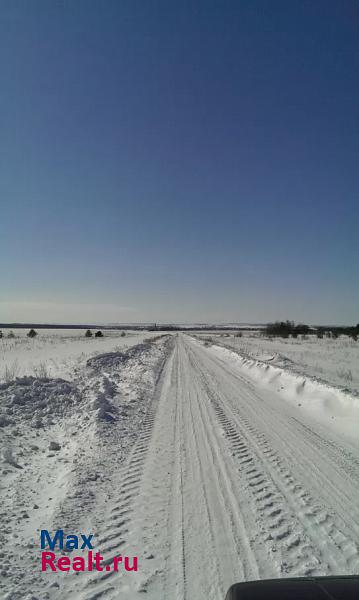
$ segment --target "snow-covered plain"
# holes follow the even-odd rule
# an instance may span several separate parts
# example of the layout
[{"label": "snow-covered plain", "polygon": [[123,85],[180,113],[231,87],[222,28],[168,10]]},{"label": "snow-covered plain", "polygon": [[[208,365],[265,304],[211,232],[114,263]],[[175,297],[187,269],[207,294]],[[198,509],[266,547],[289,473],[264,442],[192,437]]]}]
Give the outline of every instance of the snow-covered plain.
[{"label": "snow-covered plain", "polygon": [[295,339],[291,338],[285,339],[276,337],[272,338],[263,335],[259,332],[242,332],[242,337],[238,337],[238,331],[216,333],[210,332],[199,335],[203,339],[210,338],[216,343],[235,350],[242,355],[263,361],[305,376],[312,377],[329,384],[359,394],[359,341],[355,341],[347,336],[341,336],[336,339],[324,338],[319,340],[316,335],[309,335],[302,339],[302,335]]},{"label": "snow-covered plain", "polygon": [[[3,333],[4,337],[0,339],[0,382],[13,379],[18,376],[28,375],[71,378],[76,367],[84,366],[88,358],[96,354],[118,349],[124,349],[154,335],[148,332],[126,331],[125,336],[121,336],[122,331],[114,330],[103,330],[104,338],[85,338],[85,329],[38,329],[36,338],[27,337],[28,329],[13,329],[14,338],[8,338],[10,330],[4,329]],[[96,330],[91,330],[94,335]]]},{"label": "snow-covered plain", "polygon": [[[39,534],[41,529],[63,529],[74,532],[93,530],[95,520],[103,517],[106,504],[119,483],[119,465],[124,462],[133,444],[139,436],[148,413],[159,370],[164,359],[168,337],[146,341],[147,334],[140,333],[112,340],[109,352],[98,354],[102,340],[97,338],[85,358],[82,351],[72,354],[73,371],[70,379],[24,376],[0,384],[1,499],[0,516],[0,543],[2,551],[0,555],[0,598],[18,599],[27,597],[26,592],[31,591],[29,598],[54,598],[58,589],[60,597],[71,597],[77,585],[74,580],[64,596],[64,580],[57,583],[55,573],[41,575],[40,568]],[[47,343],[57,358],[63,350],[62,343],[71,349],[71,344],[83,344],[74,337],[56,336],[53,344]]]},{"label": "snow-covered plain", "polygon": [[[0,384],[2,465],[0,523],[0,597],[7,600],[72,598],[80,600],[119,599],[182,600],[186,598],[217,600],[224,597],[226,589],[235,581],[297,575],[358,573],[359,567],[359,398],[295,371],[272,364],[262,347],[262,360],[185,334],[153,336],[147,340],[122,338],[129,347],[96,354],[75,363],[69,379],[27,376]],[[69,533],[95,533],[94,548],[101,552],[107,567],[114,555],[138,556],[139,572],[41,573],[39,529],[55,530],[60,528]]]}]

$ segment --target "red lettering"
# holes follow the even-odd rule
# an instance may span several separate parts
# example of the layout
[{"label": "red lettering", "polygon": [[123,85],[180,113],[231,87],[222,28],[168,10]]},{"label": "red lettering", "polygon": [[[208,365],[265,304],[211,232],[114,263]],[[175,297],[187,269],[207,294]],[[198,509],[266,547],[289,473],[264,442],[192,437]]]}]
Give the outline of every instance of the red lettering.
[{"label": "red lettering", "polygon": [[[87,570],[92,571],[93,568],[101,572],[104,570],[110,571],[111,567],[108,563],[104,566],[100,564],[105,558],[97,551],[94,557],[91,551],[88,553],[87,562],[83,556],[75,556],[71,561],[71,558],[67,556],[62,556],[56,560],[56,554],[50,551],[45,551],[41,553],[41,570],[46,572],[48,566],[52,572],[61,571],[70,571],[71,569],[75,571],[83,571]],[[120,563],[124,563],[124,569],[127,571],[138,571],[138,556],[132,557],[118,555],[113,558],[113,570],[118,573]],[[91,562],[93,558],[95,562]]]},{"label": "red lettering", "polygon": [[42,566],[41,570],[46,572],[46,568],[48,564],[49,566],[52,571],[56,571],[56,568],[54,564],[54,561],[56,557],[55,553],[47,551],[48,552],[42,552],[41,554]]},{"label": "red lettering", "polygon": [[113,560],[114,571],[117,572],[118,572],[118,563],[121,562],[122,562],[122,557],[121,555],[119,556],[115,556]]},{"label": "red lettering", "polygon": [[103,559],[103,555],[102,557],[99,552],[96,552],[95,557],[95,567],[97,571],[101,571],[103,570],[100,564]]},{"label": "red lettering", "polygon": [[58,569],[61,571],[69,571],[70,569],[71,562],[69,557],[65,556],[63,556],[59,558],[57,562]]},{"label": "red lettering", "polygon": [[125,570],[128,571],[136,571],[138,570],[137,557],[133,557],[133,563],[132,567],[130,566],[129,561],[129,557],[126,556],[125,559],[124,563],[125,565]]},{"label": "red lettering", "polygon": [[75,558],[74,556],[72,567],[74,571],[85,571],[85,560],[84,558],[80,556],[76,556]]}]

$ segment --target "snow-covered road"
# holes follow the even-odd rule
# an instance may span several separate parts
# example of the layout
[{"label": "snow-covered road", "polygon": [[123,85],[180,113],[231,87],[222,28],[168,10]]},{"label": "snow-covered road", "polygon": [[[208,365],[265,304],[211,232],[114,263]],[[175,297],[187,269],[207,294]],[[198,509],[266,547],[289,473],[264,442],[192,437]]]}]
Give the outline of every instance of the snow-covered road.
[{"label": "snow-covered road", "polygon": [[119,550],[124,555],[139,557],[139,573],[98,573],[85,581],[79,597],[93,600],[100,598],[141,598],[160,599],[199,600],[224,598],[225,592],[232,582],[259,578],[319,574],[350,574],[359,572],[359,450],[353,441],[315,421],[306,413],[288,403],[276,392],[255,384],[238,363],[228,361],[224,355],[188,336],[178,335],[161,375],[142,433],[118,476],[122,486],[116,491],[103,532],[96,541],[106,558]]},{"label": "snow-covered road", "polygon": [[[0,523],[0,598],[6,599],[138,600],[146,595],[148,600],[220,600],[233,582],[258,578],[359,573],[359,403],[357,398],[271,366],[242,357],[228,349],[182,334],[158,336],[123,351],[115,351],[90,358],[84,367],[78,368],[71,380],[25,377],[0,385],[2,463]],[[104,556],[103,571],[41,571],[40,529],[63,529],[66,534],[94,534],[94,551]],[[138,572],[113,571],[114,556],[138,557]]]}]

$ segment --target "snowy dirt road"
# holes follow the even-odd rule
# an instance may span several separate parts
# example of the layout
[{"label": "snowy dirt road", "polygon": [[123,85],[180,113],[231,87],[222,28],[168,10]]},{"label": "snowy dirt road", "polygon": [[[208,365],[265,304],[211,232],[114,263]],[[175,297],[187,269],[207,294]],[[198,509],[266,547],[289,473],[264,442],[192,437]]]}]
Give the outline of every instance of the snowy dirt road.
[{"label": "snowy dirt road", "polygon": [[359,449],[355,442],[315,421],[306,413],[286,402],[279,394],[253,383],[239,363],[230,362],[221,354],[186,335],[178,335],[162,371],[142,433],[118,474],[119,487],[114,492],[111,506],[106,506],[107,517],[95,543],[107,559],[120,551],[123,555],[140,557],[138,573],[97,573],[79,580],[80,584],[72,588],[72,596],[88,600],[103,598],[142,598],[144,591],[149,599],[203,600],[224,598],[225,592],[233,582],[258,578],[296,576],[316,574],[351,574],[359,572]]}]

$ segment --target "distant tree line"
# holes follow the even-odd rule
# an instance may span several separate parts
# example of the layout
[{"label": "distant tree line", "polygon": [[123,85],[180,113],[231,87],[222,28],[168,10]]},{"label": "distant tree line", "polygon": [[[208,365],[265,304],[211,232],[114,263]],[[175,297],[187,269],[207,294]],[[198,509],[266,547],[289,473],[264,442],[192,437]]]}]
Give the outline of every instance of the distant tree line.
[{"label": "distant tree line", "polygon": [[319,338],[325,336],[333,338],[337,338],[341,335],[346,335],[350,337],[355,341],[357,341],[359,336],[359,323],[354,326],[343,326],[321,327],[317,327],[317,334]]},{"label": "distant tree line", "polygon": [[287,338],[291,335],[292,337],[296,337],[300,334],[305,335],[309,333],[310,329],[309,325],[303,324],[296,324],[292,321],[287,320],[285,321],[277,321],[273,323],[269,323],[263,331],[264,334],[268,336]]},{"label": "distant tree line", "polygon": [[323,338],[324,336],[334,338],[334,339],[341,335],[346,335],[357,341],[359,334],[359,323],[355,326],[329,326],[312,327],[301,323],[297,324],[293,321],[285,320],[287,321],[277,321],[273,323],[269,323],[262,331],[264,336],[288,338],[290,336],[295,339],[300,335],[306,335],[310,333],[316,334],[318,338]]},{"label": "distant tree line", "polygon": [[183,328],[180,327],[175,325],[157,325],[156,323],[153,325],[148,327],[147,330],[150,331],[181,331]]}]

